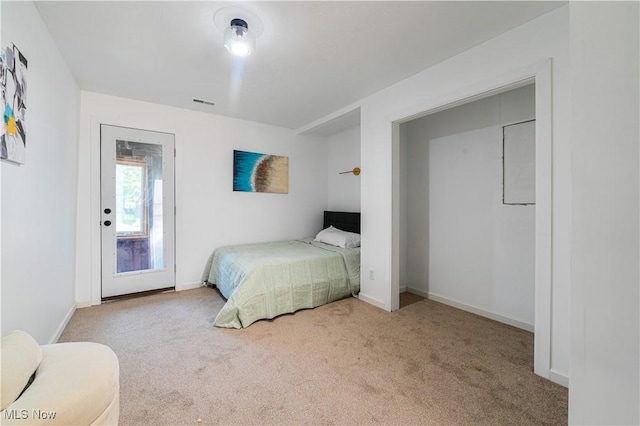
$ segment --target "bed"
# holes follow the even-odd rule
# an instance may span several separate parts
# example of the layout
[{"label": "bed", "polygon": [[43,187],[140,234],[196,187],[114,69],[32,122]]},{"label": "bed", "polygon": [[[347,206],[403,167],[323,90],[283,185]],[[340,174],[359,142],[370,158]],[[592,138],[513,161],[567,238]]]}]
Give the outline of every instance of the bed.
[{"label": "bed", "polygon": [[[294,240],[239,245],[217,248],[210,256],[203,272],[202,282],[217,287],[226,302],[214,321],[214,326],[230,328],[243,328],[261,319],[271,319],[280,315],[318,306],[358,294],[360,286],[360,250],[359,245],[360,223],[360,213],[324,211],[323,230],[317,236]],[[339,235],[341,248],[334,240],[334,235]],[[343,244],[345,234],[347,243]]]}]

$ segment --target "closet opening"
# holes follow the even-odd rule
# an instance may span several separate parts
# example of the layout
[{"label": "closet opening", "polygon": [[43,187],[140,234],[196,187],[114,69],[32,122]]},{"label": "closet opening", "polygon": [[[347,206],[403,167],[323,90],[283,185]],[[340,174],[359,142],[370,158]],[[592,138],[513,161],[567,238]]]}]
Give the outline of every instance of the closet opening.
[{"label": "closet opening", "polygon": [[[533,305],[527,305],[530,313],[533,306],[532,324],[527,322],[526,318],[513,318],[509,312],[496,312],[501,320],[508,318],[516,320],[516,324],[534,330],[534,373],[568,387],[568,379],[551,370],[552,262],[552,147],[552,100],[551,61],[546,60],[523,70],[495,76],[494,80],[482,82],[471,86],[461,86],[455,92],[434,93],[432,98],[425,97],[421,108],[415,105],[411,108],[406,108],[406,114],[391,117],[391,153],[390,160],[391,182],[391,245],[389,253],[390,277],[387,296],[389,311],[399,310],[400,288],[421,289],[416,284],[408,282],[409,266],[406,259],[407,241],[409,234],[423,246],[422,264],[414,264],[412,274],[421,269],[421,282],[423,294],[431,297],[435,287],[435,260],[428,257],[437,249],[442,250],[429,244],[429,238],[434,239],[434,229],[428,225],[435,213],[428,208],[429,186],[416,180],[409,182],[408,175],[400,165],[410,161],[419,161],[417,156],[408,156],[402,149],[406,140],[408,126],[420,126],[415,120],[469,104],[487,99],[496,95],[510,96],[519,89],[533,92],[535,126],[535,187],[533,259],[533,295]],[[411,201],[429,214],[422,220],[424,231],[418,232],[406,225],[418,221],[420,210],[407,208],[407,198],[417,198],[407,190],[410,184],[421,188],[428,195]],[[450,269],[474,267],[480,267],[489,272],[495,267],[494,263],[477,266],[479,259],[488,258],[485,252],[470,252],[478,254],[469,266],[455,261],[447,265]],[[476,130],[472,126],[490,111],[481,110],[472,118],[461,118],[461,129],[458,133],[469,133]],[[500,127],[519,122],[520,118],[507,116],[518,111],[502,109],[500,120],[492,125]],[[436,160],[424,158],[414,173],[428,179],[431,172],[428,166]],[[492,303],[505,302],[506,295],[492,290]],[[490,313],[487,307],[474,306],[464,300],[457,300],[470,308],[480,308],[486,313]],[[461,147],[461,152],[469,157],[471,147]],[[442,197],[453,197],[451,192],[440,190]],[[477,193],[473,192],[467,196],[482,202]],[[480,223],[475,226],[489,228],[490,223]],[[498,211],[504,207],[501,202],[493,207]],[[460,250],[470,251],[464,244]],[[446,213],[456,215],[460,210]],[[454,184],[461,186],[461,182],[454,180]],[[463,212],[469,208],[464,204]],[[443,146],[445,151],[451,147]]]},{"label": "closet opening", "polygon": [[535,267],[535,84],[520,87],[404,122],[399,125],[399,278],[400,290],[437,301],[530,331],[534,331]]},{"label": "closet opening", "polygon": [[[405,290],[453,305],[534,332],[534,373],[562,384],[564,380],[550,369],[551,360],[552,226],[552,187],[551,64],[548,62],[535,72],[525,77],[480,91],[460,90],[461,95],[441,104],[432,103],[422,112],[392,121],[392,228],[391,277],[389,296],[391,311],[400,307],[400,290]],[[468,158],[476,156],[486,163],[490,157],[464,138],[452,144],[443,144],[447,139],[459,134],[466,137],[500,134],[504,125],[516,124],[534,118],[535,140],[535,205],[504,205],[500,194],[497,202],[489,202],[493,197],[480,196],[491,192],[477,187],[495,172],[499,177],[490,184],[492,191],[503,192],[502,150],[498,158],[498,171],[480,168],[478,163],[465,164]],[[509,282],[517,267],[513,262],[510,244],[516,244],[519,238],[524,246],[518,252],[526,262],[526,278],[504,291],[498,291]],[[472,287],[454,283],[451,288],[445,285],[447,277],[467,276],[475,271],[481,272],[485,287]],[[427,140],[413,152],[407,150],[407,138],[429,122],[434,121],[430,127],[430,135],[412,138]],[[457,207],[444,210],[431,206],[437,199]],[[525,227],[503,228],[508,224],[518,223],[528,216]],[[443,228],[443,224],[451,223],[458,220],[462,228]],[[526,93],[534,101],[519,101],[513,99]],[[451,155],[450,163],[439,160],[436,155]],[[443,112],[447,120],[436,121],[431,117]],[[454,169],[462,170],[468,177],[451,175]],[[464,240],[465,230],[473,236],[473,240]],[[445,127],[460,126],[452,132],[445,132]],[[493,108],[478,108],[484,100],[485,107],[493,102]],[[481,211],[485,218],[485,222],[479,219]],[[435,246],[443,240],[446,246]]]}]

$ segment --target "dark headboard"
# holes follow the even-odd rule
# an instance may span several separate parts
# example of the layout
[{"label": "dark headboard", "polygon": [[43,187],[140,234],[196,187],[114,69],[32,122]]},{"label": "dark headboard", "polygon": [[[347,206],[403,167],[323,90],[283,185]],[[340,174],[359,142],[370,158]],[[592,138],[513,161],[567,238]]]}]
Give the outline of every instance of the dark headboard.
[{"label": "dark headboard", "polygon": [[361,214],[358,212],[346,212],[324,211],[324,224],[323,229],[333,226],[344,231],[353,232],[360,234],[360,222]]}]

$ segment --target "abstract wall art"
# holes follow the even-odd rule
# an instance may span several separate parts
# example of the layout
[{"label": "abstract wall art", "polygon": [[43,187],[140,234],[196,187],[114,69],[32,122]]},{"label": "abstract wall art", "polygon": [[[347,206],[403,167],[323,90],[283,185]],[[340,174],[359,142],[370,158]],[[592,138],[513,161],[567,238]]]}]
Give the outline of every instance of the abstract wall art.
[{"label": "abstract wall art", "polygon": [[233,155],[233,191],[252,192],[280,193],[284,194],[288,193],[288,171],[289,161],[288,157],[250,152],[234,150]]},{"label": "abstract wall art", "polygon": [[3,116],[0,137],[0,158],[21,164],[25,163],[26,141],[26,128],[25,124],[26,110],[27,78],[27,60],[15,45],[3,49],[0,53],[0,83],[2,94],[1,105]]}]

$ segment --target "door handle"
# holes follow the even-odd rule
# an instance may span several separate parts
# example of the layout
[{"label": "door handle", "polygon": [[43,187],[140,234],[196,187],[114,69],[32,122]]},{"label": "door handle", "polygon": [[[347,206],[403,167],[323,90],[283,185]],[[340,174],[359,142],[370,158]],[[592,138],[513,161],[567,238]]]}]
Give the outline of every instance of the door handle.
[{"label": "door handle", "polygon": [[111,225],[111,221],[107,220],[103,222],[104,226],[109,226]]}]

